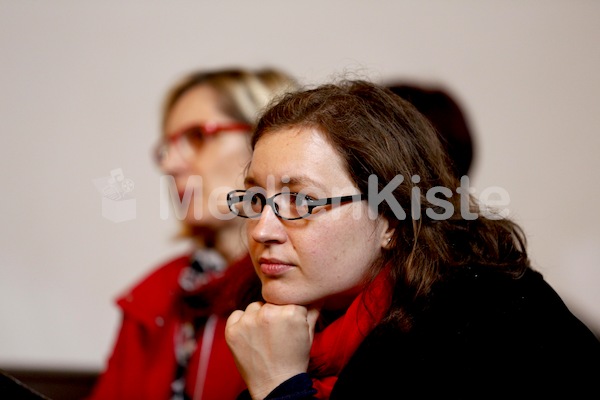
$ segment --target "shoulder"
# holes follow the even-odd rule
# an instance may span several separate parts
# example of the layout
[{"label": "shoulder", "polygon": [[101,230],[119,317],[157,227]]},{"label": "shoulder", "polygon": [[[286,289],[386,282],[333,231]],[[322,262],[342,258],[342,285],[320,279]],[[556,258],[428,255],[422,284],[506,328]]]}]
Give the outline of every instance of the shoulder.
[{"label": "shoulder", "polygon": [[[600,357],[600,341],[568,309],[556,293],[537,272],[530,270],[517,278],[485,268],[475,267],[451,277],[435,286],[426,308],[414,314],[413,329],[404,331],[390,323],[381,324],[365,339],[340,376],[337,391],[343,393],[357,393],[373,395],[373,391],[382,390],[378,394],[407,392],[413,387],[437,387],[446,394],[467,394],[471,389],[474,394],[483,387],[492,387],[536,393],[548,393],[570,387],[590,388],[600,371],[597,361]],[[402,388],[396,383],[401,380],[412,383]],[[370,392],[361,392],[366,386]]]},{"label": "shoulder", "polygon": [[129,288],[123,294],[119,296],[116,302],[122,308],[125,313],[142,314],[163,314],[180,292],[179,279],[182,269],[186,267],[189,263],[189,254],[183,254],[175,257],[153,269]]},{"label": "shoulder", "polygon": [[153,269],[140,279],[121,296],[148,294],[148,292],[154,292],[155,290],[168,289],[178,286],[178,279],[182,269],[189,264],[189,254],[177,256]]},{"label": "shoulder", "polygon": [[425,308],[418,316],[425,323],[438,321],[455,326],[460,324],[479,325],[489,325],[496,330],[501,326],[505,329],[517,328],[522,334],[524,327],[543,334],[549,324],[578,330],[580,325],[576,317],[572,314],[556,291],[547,283],[539,272],[529,268],[517,276],[483,266],[472,266],[451,275],[434,286]]},{"label": "shoulder", "polygon": [[468,346],[476,344],[491,348],[490,341],[495,340],[499,342],[493,346],[498,353],[512,351],[518,347],[528,354],[535,351],[542,353],[547,351],[558,352],[570,352],[580,343],[597,343],[595,336],[568,308],[555,290],[546,282],[541,274],[529,268],[517,277],[485,266],[474,266],[451,276],[434,287],[425,309],[415,315],[415,331],[422,334],[439,336],[441,340],[458,340]]}]

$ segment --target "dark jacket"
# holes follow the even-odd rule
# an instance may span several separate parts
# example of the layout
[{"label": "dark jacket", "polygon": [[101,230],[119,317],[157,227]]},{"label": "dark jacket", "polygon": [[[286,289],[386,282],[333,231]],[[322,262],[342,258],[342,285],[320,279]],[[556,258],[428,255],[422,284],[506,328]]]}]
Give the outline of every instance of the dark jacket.
[{"label": "dark jacket", "polygon": [[[585,325],[572,314],[555,291],[545,282],[540,274],[530,269],[518,280],[482,267],[470,267],[456,273],[434,286],[426,305],[413,313],[414,327],[407,333],[390,323],[382,323],[368,335],[340,374],[331,394],[331,399],[372,399],[425,398],[491,398],[533,395],[536,399],[546,395],[561,396],[566,395],[570,398],[596,398],[600,392],[600,341]],[[273,392],[271,398],[301,399],[311,381],[302,374],[283,384]]]}]

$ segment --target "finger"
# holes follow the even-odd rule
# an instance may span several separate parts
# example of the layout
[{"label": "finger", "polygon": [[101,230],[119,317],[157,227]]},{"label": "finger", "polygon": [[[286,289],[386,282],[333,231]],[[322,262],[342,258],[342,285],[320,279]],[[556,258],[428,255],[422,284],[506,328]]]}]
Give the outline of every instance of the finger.
[{"label": "finger", "polygon": [[236,310],[232,312],[228,318],[226,323],[226,327],[230,326],[238,322],[244,314],[244,311],[238,310]]},{"label": "finger", "polygon": [[247,306],[245,311],[250,313],[254,313],[257,312],[263,307],[264,303],[260,301],[256,301],[256,302],[251,303]]}]

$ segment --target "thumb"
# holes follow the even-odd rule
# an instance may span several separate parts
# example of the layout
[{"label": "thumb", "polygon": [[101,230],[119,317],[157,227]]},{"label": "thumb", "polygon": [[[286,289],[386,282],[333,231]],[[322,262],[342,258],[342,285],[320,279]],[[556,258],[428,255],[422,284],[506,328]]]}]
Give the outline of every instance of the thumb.
[{"label": "thumb", "polygon": [[320,314],[320,310],[316,308],[309,308],[307,312],[307,321],[309,326],[310,338],[310,339],[312,343],[313,339],[316,323]]}]

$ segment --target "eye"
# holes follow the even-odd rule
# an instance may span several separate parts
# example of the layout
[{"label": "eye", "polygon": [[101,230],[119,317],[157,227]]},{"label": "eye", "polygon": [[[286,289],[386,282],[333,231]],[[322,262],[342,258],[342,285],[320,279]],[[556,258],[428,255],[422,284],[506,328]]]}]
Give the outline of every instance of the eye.
[{"label": "eye", "polygon": [[195,147],[199,146],[203,143],[205,139],[205,135],[203,129],[199,126],[194,126],[187,129],[182,133],[182,137],[186,142]]},{"label": "eye", "polygon": [[265,198],[261,193],[255,192],[247,192],[246,195],[250,194],[250,198],[246,197],[248,200],[251,209],[254,213],[259,214],[261,213],[264,207],[265,202]]},{"label": "eye", "polygon": [[314,200],[312,197],[303,193],[291,193],[290,196],[290,203],[294,204],[298,207],[307,207],[310,203],[310,202]]},{"label": "eye", "polygon": [[302,217],[306,215],[311,213],[311,202],[315,200],[311,197],[303,193],[291,193],[289,201],[290,209],[293,210],[293,217]]}]

